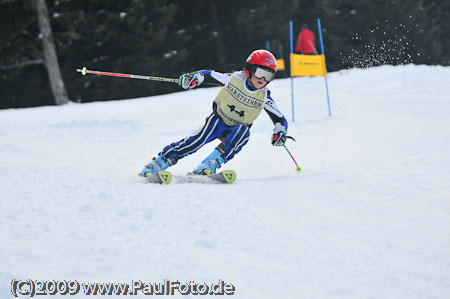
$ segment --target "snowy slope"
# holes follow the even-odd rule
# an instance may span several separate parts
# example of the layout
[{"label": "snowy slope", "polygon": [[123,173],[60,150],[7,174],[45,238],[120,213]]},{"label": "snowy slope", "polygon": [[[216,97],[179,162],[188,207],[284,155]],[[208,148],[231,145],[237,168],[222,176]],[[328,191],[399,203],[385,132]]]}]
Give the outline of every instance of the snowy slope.
[{"label": "snowy slope", "polygon": [[[165,279],[212,284],[222,279],[236,287],[235,298],[450,298],[450,67],[409,66],[389,66],[331,73],[328,80],[333,116],[328,117],[323,78],[298,78],[294,79],[296,123],[290,122],[289,133],[298,140],[287,144],[304,171],[296,174],[294,165],[284,149],[270,146],[272,124],[264,112],[253,126],[250,141],[243,151],[223,167],[236,170],[239,179],[232,185],[173,184],[168,186],[150,185],[137,175],[144,164],[167,144],[184,137],[200,125],[208,114],[218,88],[201,89],[160,96],[122,101],[22,109],[0,110],[0,298],[9,298],[11,279],[60,280],[76,280],[80,282],[128,282],[134,281],[161,282]],[[274,100],[291,121],[290,79],[280,79],[270,84]],[[214,142],[169,169],[176,174],[183,174],[193,169],[218,144]]]}]

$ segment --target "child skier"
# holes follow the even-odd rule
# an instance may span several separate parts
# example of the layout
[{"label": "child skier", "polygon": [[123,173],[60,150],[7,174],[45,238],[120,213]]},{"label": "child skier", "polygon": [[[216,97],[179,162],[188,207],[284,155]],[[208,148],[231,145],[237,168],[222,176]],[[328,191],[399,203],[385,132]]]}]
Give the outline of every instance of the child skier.
[{"label": "child skier", "polygon": [[166,146],[163,150],[146,165],[139,175],[144,177],[148,177],[177,163],[179,159],[195,152],[207,143],[218,138],[221,142],[215,149],[197,168],[193,170],[193,174],[204,175],[215,174],[217,169],[230,160],[247,144],[250,134],[250,128],[263,109],[267,112],[275,126],[272,138],[272,145],[281,146],[285,144],[288,124],[284,116],[278,109],[269,91],[266,87],[268,83],[274,79],[277,67],[275,57],[268,50],[256,50],[250,54],[245,63],[244,70],[228,74],[221,73],[209,70],[203,70],[182,75],[179,80],[182,88],[189,89],[199,86],[204,80],[204,76],[208,75],[225,85],[219,92],[213,103],[213,113],[207,117],[204,126],[192,135]]}]

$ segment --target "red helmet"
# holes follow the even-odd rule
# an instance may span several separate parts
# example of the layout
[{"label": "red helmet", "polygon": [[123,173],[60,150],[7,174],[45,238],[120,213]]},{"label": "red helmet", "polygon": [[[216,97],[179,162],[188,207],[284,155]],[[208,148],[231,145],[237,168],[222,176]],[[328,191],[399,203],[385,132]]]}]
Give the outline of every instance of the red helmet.
[{"label": "red helmet", "polygon": [[246,77],[250,78],[252,74],[254,66],[258,66],[262,68],[270,71],[274,73],[276,72],[277,68],[276,59],[272,53],[266,50],[254,50],[249,56],[246,61],[244,68]]}]

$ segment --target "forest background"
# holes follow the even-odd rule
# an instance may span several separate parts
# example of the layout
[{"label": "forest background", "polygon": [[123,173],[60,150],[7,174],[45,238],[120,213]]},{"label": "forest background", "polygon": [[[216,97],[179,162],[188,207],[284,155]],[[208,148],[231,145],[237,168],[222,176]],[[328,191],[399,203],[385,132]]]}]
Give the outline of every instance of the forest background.
[{"label": "forest background", "polygon": [[[112,1],[104,0],[0,0],[0,109],[38,106],[55,104],[43,50],[43,35],[38,18],[37,7],[40,1],[46,4],[61,74],[69,100],[77,103],[132,98],[169,93],[181,90],[176,84],[93,76],[82,76],[75,70],[86,65],[87,69],[177,78],[183,73],[203,69],[212,69],[222,72],[230,72],[242,69],[246,58],[253,50],[263,48],[270,42],[271,49],[277,58],[284,58],[288,67],[289,47],[289,21],[293,20],[295,40],[302,24],[308,24],[318,40],[317,17],[321,19],[327,67],[328,72],[352,68],[364,68],[387,64],[395,65],[404,64],[450,65],[450,1],[402,0],[383,1],[331,0],[306,1],[302,0],[276,1],[263,0],[253,1],[244,0],[224,1],[116,0]],[[285,73],[279,72],[278,77],[283,77]]]}]

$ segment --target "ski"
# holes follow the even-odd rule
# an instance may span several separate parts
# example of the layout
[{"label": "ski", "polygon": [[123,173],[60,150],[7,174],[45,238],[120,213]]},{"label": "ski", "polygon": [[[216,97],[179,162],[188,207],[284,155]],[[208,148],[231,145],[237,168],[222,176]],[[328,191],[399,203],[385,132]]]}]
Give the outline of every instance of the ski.
[{"label": "ski", "polygon": [[159,184],[170,184],[170,183],[172,180],[172,176],[170,172],[166,171],[160,171],[156,173],[147,177],[147,178],[150,183]]},{"label": "ski", "polygon": [[215,184],[213,183],[222,184],[232,184],[236,179],[236,173],[232,170],[226,170],[210,175],[206,175],[188,174],[184,176],[174,176],[174,183],[194,183]]},{"label": "ski", "polygon": [[147,177],[148,182],[156,184],[184,183],[192,183],[215,184],[231,184],[235,182],[236,178],[236,173],[232,170],[225,170],[218,173],[210,175],[198,175],[194,174],[180,175],[173,175],[167,171],[161,171],[152,175]]}]

